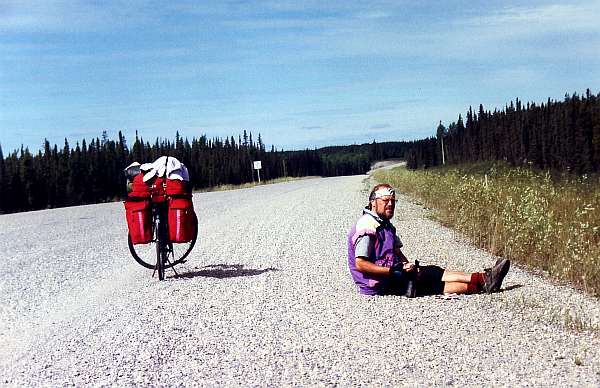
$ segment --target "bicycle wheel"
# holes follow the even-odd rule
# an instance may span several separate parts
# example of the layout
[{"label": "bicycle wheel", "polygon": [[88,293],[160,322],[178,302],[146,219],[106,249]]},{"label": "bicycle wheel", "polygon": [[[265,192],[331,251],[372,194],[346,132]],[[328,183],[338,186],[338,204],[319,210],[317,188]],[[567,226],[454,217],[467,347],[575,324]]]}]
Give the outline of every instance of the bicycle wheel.
[{"label": "bicycle wheel", "polygon": [[195,231],[193,239],[189,242],[185,243],[172,243],[170,242],[166,244],[166,252],[169,259],[164,268],[169,268],[177,264],[183,263],[185,259],[189,254],[194,247],[196,243],[198,235],[198,220],[196,215],[194,212],[194,225]]},{"label": "bicycle wheel", "polygon": [[156,265],[157,245],[156,240],[152,240],[149,244],[138,244],[134,245],[131,240],[131,236],[128,234],[128,244],[130,252],[133,257],[138,263],[146,268],[151,269],[155,269]]},{"label": "bicycle wheel", "polygon": [[[192,250],[196,243],[198,235],[198,220],[196,215],[194,212],[194,221],[195,231],[194,238],[188,243],[176,243],[167,242],[165,245],[165,250],[168,260],[165,264],[164,268],[170,268],[175,265],[182,263]],[[128,245],[132,256],[139,264],[149,269],[156,269],[157,246],[156,235],[156,226],[154,232],[155,239],[147,244],[133,244],[129,235],[128,236]]]}]

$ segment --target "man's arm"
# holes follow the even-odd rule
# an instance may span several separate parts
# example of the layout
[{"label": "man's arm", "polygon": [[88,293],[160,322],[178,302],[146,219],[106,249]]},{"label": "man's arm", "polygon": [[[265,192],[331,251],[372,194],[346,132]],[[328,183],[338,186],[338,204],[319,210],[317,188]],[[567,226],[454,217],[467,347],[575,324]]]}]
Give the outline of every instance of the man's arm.
[{"label": "man's arm", "polygon": [[[390,276],[390,268],[382,266],[377,265],[373,263],[366,258],[362,257],[356,257],[355,264],[357,269],[362,273],[384,277]],[[403,269],[408,272],[413,271],[414,267],[414,263],[409,263],[403,254],[404,259],[403,262]]]},{"label": "man's arm", "polygon": [[356,257],[355,263],[357,268],[361,273],[383,277],[389,276],[390,269],[387,267],[377,265],[370,261],[365,257]]},{"label": "man's arm", "polygon": [[[371,261],[368,258],[373,249],[374,241],[372,236],[362,236],[357,239],[355,247],[356,251],[356,259],[355,261],[356,269],[362,273],[382,277],[386,277],[390,275],[390,268],[383,266],[376,265]],[[410,272],[412,269],[413,265],[409,263],[406,257],[399,248],[403,245],[402,244],[396,235],[396,239],[394,249],[395,253],[398,257],[403,265],[404,269]]]},{"label": "man's arm", "polygon": [[355,265],[357,270],[364,274],[373,275],[380,277],[386,277],[389,273],[389,268],[377,265],[368,258],[372,255],[374,249],[375,239],[373,236],[367,235],[363,235],[358,238],[355,243]]}]

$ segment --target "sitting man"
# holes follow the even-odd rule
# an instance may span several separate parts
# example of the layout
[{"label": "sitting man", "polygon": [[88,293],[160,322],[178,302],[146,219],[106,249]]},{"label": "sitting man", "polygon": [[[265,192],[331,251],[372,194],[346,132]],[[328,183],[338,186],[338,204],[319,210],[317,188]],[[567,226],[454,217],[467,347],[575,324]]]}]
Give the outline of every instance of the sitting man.
[{"label": "sitting man", "polygon": [[350,271],[360,293],[368,295],[397,295],[416,296],[453,293],[466,294],[485,292],[490,293],[499,291],[503,280],[510,267],[510,261],[504,258],[498,259],[494,267],[481,272],[469,273],[450,271],[437,266],[419,266],[409,262],[401,250],[402,243],[390,221],[394,214],[396,201],[394,188],[387,184],[378,184],[370,193],[368,206],[363,210],[363,214],[348,234],[348,262]]}]

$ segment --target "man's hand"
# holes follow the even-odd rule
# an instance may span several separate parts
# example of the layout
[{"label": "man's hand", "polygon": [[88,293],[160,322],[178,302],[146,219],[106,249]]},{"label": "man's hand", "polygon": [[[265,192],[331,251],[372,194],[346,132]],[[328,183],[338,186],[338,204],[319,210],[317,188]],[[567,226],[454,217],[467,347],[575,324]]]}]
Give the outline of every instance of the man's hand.
[{"label": "man's hand", "polygon": [[407,280],[406,272],[405,268],[406,264],[402,265],[403,264],[399,264],[389,268],[389,273],[390,281],[393,283],[400,284]]},{"label": "man's hand", "polygon": [[407,263],[409,262],[405,263],[404,262],[403,267],[404,271],[409,272],[413,272],[415,269],[415,265],[412,263]]}]

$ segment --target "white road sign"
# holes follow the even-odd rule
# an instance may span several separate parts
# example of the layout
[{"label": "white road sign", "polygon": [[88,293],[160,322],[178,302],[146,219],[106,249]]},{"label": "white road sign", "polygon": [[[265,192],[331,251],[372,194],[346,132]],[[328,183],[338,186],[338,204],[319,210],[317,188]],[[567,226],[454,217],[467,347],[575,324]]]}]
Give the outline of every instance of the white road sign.
[{"label": "white road sign", "polygon": [[253,163],[254,169],[259,170],[262,168],[261,161],[254,161]]}]

